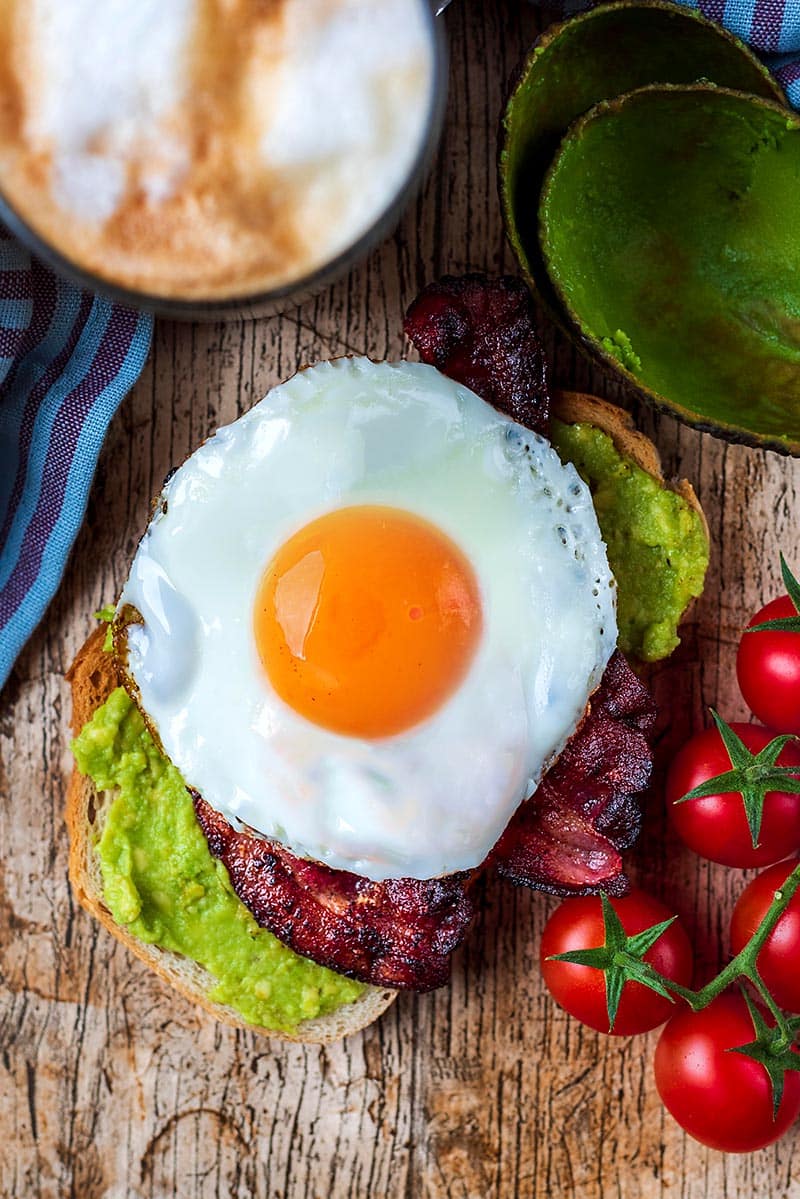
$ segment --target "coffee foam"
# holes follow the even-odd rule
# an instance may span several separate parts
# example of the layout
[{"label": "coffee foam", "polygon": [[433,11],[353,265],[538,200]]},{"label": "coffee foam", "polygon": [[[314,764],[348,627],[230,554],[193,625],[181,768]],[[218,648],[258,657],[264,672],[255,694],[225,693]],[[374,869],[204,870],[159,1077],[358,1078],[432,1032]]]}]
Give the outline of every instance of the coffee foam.
[{"label": "coffee foam", "polygon": [[419,150],[430,110],[433,64],[423,0],[169,0],[0,0],[0,176],[6,197],[28,223],[67,258],[103,278],[157,295],[220,298],[290,284],[336,257],[372,225],[402,185]]}]

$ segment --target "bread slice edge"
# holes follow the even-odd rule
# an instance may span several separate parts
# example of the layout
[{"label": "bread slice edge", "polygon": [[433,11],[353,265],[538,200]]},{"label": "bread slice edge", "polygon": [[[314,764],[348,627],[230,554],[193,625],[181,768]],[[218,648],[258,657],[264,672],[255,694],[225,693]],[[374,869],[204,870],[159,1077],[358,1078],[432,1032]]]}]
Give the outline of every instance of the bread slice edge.
[{"label": "bread slice edge", "polygon": [[553,416],[567,424],[584,423],[593,425],[605,432],[612,440],[619,454],[628,459],[654,478],[664,487],[677,493],[698,516],[701,522],[706,541],[710,543],[710,533],[706,517],[691,483],[687,480],[667,481],[664,476],[660,456],[654,443],[643,433],[636,429],[632,416],[627,410],[592,395],[568,390],[561,390],[554,393]]},{"label": "bread slice edge", "polygon": [[[90,778],[83,776],[74,766],[67,791],[65,816],[69,835],[69,877],[75,895],[82,907],[100,922],[122,944],[156,973],[160,979],[224,1024],[288,1041],[315,1044],[330,1044],[367,1027],[387,1009],[397,996],[395,991],[370,987],[356,1000],[327,1015],[304,1021],[291,1033],[250,1023],[232,1007],[212,1001],[208,994],[217,981],[206,969],[190,959],[166,949],[141,941],[116,921],[104,903],[99,860],[94,848],[97,831],[114,797],[114,792],[99,792]],[[77,734],[118,684],[113,658],[103,650],[106,630],[104,625],[93,632],[79,651],[67,677],[72,689],[72,729]]]}]

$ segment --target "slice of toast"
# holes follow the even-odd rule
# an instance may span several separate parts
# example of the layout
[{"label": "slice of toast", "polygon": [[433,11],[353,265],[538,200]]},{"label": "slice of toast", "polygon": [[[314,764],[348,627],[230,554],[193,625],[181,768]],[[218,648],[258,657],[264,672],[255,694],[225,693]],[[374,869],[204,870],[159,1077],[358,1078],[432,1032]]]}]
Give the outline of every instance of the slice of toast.
[{"label": "slice of toast", "polygon": [[[164,980],[224,1023],[300,1042],[327,1044],[369,1025],[391,1004],[397,993],[371,987],[354,1003],[344,1005],[331,1015],[303,1022],[293,1035],[252,1025],[231,1007],[213,1002],[207,997],[216,980],[202,967],[185,957],[139,940],[116,922],[103,901],[103,888],[98,857],[94,849],[114,793],[98,793],[91,781],[75,770],[72,776],[67,798],[66,817],[70,835],[70,879],[79,902],[125,945]],[[684,480],[674,484],[665,483],[657,450],[648,438],[637,431],[628,412],[593,396],[563,390],[554,397],[554,415],[566,423],[586,422],[600,428],[611,437],[618,451],[661,483],[672,488],[698,513],[708,538],[708,525],[691,484]],[[78,732],[119,683],[113,655],[103,652],[106,628],[96,628],[78,654],[67,676],[72,686],[74,731]]]},{"label": "slice of toast", "polygon": [[[223,1023],[292,1041],[327,1044],[366,1027],[381,1015],[396,997],[396,992],[369,986],[355,1002],[346,1004],[329,1015],[302,1022],[293,1034],[248,1023],[233,1007],[216,1003],[208,997],[217,980],[200,965],[181,955],[141,941],[115,920],[103,901],[103,888],[99,858],[94,849],[113,798],[114,792],[98,792],[91,780],[73,769],[66,801],[66,817],[70,839],[69,877],[78,902],[121,942],[168,983]],[[94,631],[79,652],[67,676],[72,688],[72,728],[77,733],[119,683],[112,655],[103,651],[106,629],[103,625]]]}]

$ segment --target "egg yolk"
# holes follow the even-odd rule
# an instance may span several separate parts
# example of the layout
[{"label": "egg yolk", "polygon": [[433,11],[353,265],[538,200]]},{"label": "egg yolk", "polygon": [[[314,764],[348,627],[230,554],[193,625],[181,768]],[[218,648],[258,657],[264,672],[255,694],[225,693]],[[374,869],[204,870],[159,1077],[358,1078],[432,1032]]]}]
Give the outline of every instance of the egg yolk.
[{"label": "egg yolk", "polygon": [[274,689],[297,713],[330,730],[367,739],[389,736],[412,727],[435,712],[465,677],[480,639],[482,616],[479,590],[472,567],[458,547],[435,526],[408,512],[384,506],[359,506],[339,509],[309,523],[284,543],[267,566],[258,589],[254,611],[255,638],[260,658]]}]

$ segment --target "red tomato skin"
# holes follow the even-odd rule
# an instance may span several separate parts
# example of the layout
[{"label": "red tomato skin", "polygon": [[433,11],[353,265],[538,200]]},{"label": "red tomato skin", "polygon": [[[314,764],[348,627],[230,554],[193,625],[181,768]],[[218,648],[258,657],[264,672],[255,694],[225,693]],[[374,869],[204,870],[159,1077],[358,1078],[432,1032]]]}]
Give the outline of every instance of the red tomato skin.
[{"label": "red tomato skin", "polygon": [[[767,726],[779,732],[800,734],[800,632],[766,631],[742,635],[737,654],[737,676],[741,693],[754,715]],[[753,617],[748,626],[768,620],[798,616],[789,595],[784,595],[769,603]]]},{"label": "red tomato skin", "polygon": [[[767,940],[757,959],[758,970],[780,1009],[800,1014],[800,891],[797,891]],[[731,946],[734,956],[742,949],[761,922],[775,894],[798,863],[797,858],[774,865],[751,881],[740,896],[734,909],[731,922]]]},{"label": "red tomato skin", "polygon": [[[765,797],[758,849],[754,850],[742,800],[738,793],[727,793],[676,803],[678,799],[696,786],[731,769],[730,757],[715,726],[696,735],[685,744],[673,760],[667,776],[666,797],[669,812],[674,828],[687,846],[706,859],[729,866],[744,868],[767,866],[779,861],[800,848],[800,796],[781,792],[769,792]],[[733,722],[730,726],[752,752],[761,751],[775,735],[759,726]],[[778,759],[780,765],[797,765],[800,774],[800,749],[789,743]]]},{"label": "red tomato skin", "polygon": [[784,1092],[776,1119],[772,1115],[772,1093],[768,1075],[761,1064],[746,1056],[728,1050],[755,1040],[753,1024],[743,998],[738,992],[728,992],[720,996],[699,1013],[685,1007],[670,1019],[660,1034],[654,1061],[656,1085],[662,1101],[681,1127],[695,1139],[714,1149],[730,1153],[751,1152],[774,1142],[786,1132],[800,1114],[800,1074],[792,1071],[786,1073]]},{"label": "red tomato skin", "polygon": [[[585,1025],[603,1033],[609,1033],[604,974],[591,967],[546,960],[549,955],[602,946],[605,938],[600,897],[590,896],[567,899],[551,914],[543,932],[540,948],[541,967],[545,983],[556,1002]],[[675,1004],[638,983],[629,981],[624,986],[612,1035],[623,1036],[646,1032],[664,1023],[675,1010]],[[693,956],[690,941],[680,921],[675,921],[644,957],[661,973],[686,986],[690,985],[693,969]],[[674,915],[665,905],[642,891],[634,889],[626,896],[610,900],[627,934],[639,932]]]}]

